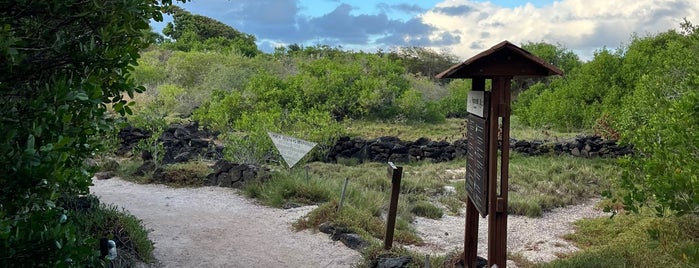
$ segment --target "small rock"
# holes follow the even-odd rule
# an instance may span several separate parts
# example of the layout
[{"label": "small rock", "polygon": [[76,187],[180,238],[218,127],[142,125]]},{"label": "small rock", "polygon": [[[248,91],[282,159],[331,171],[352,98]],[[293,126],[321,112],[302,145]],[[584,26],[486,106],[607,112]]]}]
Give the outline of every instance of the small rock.
[{"label": "small rock", "polygon": [[581,156],[581,153],[579,149],[578,148],[574,148],[571,150],[571,154],[574,156]]},{"label": "small rock", "polygon": [[329,234],[333,234],[335,230],[335,226],[332,223],[328,222],[323,222],[325,223],[321,223],[318,227],[318,230],[323,233]]},{"label": "small rock", "polygon": [[412,257],[408,256],[404,256],[400,257],[391,258],[387,257],[381,257],[372,262],[372,268],[400,268],[407,267],[408,264],[412,261]]},{"label": "small rock", "polygon": [[114,173],[110,171],[105,171],[107,172],[98,172],[94,174],[94,177],[99,180],[104,180],[109,179],[113,177],[114,177]]},{"label": "small rock", "polygon": [[352,233],[347,233],[341,235],[339,240],[345,245],[349,248],[360,251],[368,245],[358,234]]}]

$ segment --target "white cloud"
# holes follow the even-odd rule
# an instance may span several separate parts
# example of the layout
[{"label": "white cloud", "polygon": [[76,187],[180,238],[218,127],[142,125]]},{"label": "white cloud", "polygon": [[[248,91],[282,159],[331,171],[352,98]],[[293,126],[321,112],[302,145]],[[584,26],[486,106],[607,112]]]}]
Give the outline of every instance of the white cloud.
[{"label": "white cloud", "polygon": [[613,49],[629,41],[631,34],[636,33],[640,35],[651,34],[678,28],[682,19],[686,18],[695,24],[699,23],[699,2],[695,0],[570,0],[558,1],[546,6],[538,7],[528,4],[513,8],[505,8],[486,2],[474,2],[467,0],[448,0],[438,4],[432,9],[420,15],[424,23],[432,25],[438,29],[431,38],[438,38],[438,33],[449,32],[460,37],[460,44],[448,46],[452,52],[464,60],[504,40],[508,40],[517,45],[528,41],[537,42],[559,43],[577,52],[584,59],[590,59],[593,51],[605,47]]}]

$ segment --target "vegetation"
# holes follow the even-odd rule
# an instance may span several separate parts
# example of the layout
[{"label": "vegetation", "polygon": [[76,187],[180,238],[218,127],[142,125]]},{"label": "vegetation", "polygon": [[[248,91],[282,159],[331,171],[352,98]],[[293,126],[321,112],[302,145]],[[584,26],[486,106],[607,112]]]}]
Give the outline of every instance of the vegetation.
[{"label": "vegetation", "polygon": [[73,196],[87,193],[91,180],[84,161],[100,147],[100,134],[105,134],[113,125],[114,120],[106,116],[108,105],[117,113],[123,115],[132,113],[131,104],[123,96],[131,97],[145,89],[133,83],[128,74],[136,63],[140,50],[147,47],[149,39],[143,32],[149,30],[149,19],[162,20],[162,11],[173,1],[112,1],[108,0],[71,2],[39,1],[13,1],[0,4],[0,93],[0,104],[3,108],[0,114],[0,182],[0,266],[15,267],[59,267],[100,265],[95,238],[89,234],[77,231],[79,227],[72,217],[64,218],[66,211],[55,202],[59,196]]},{"label": "vegetation", "polygon": [[[194,14],[172,5],[172,0],[148,1],[129,0],[54,4],[51,0],[0,4],[0,59],[8,64],[0,65],[0,129],[7,130],[0,134],[0,263],[4,266],[102,266],[94,246],[98,237],[118,236],[126,240],[140,259],[150,261],[152,248],[137,219],[117,213],[114,208],[102,206],[88,214],[67,209],[57,198],[87,194],[92,170],[85,166],[86,159],[103,153],[115,126],[121,119],[155,134],[135,148],[152,152],[157,163],[163,149],[156,138],[169,123],[196,120],[215,132],[226,146],[225,158],[236,162],[266,165],[275,169],[269,182],[247,184],[244,193],[276,208],[315,204],[320,207],[295,224],[297,228],[312,228],[329,221],[347,226],[370,242],[367,259],[382,254],[405,254],[401,247],[384,253],[375,241],[383,237],[390,185],[384,164],[341,161],[345,164],[308,163],[309,175],[297,170],[277,170],[280,158],[274,152],[266,131],[278,132],[319,143],[313,157],[321,160],[340,135],[370,138],[391,135],[410,141],[422,137],[452,141],[464,137],[465,102],[470,88],[470,80],[433,81],[433,75],[457,62],[453,55],[415,46],[374,53],[347,51],[322,45],[304,47],[297,44],[277,48],[271,55],[259,52],[254,37],[210,18]],[[593,132],[634,145],[636,153],[617,162],[611,159],[586,159],[550,156],[536,157],[511,156],[510,213],[536,217],[547,211],[606,193],[612,199],[605,201],[622,214],[614,218],[580,221],[578,235],[570,235],[585,251],[549,265],[554,267],[639,266],[691,265],[697,262],[698,169],[699,134],[699,27],[685,21],[680,32],[673,30],[643,37],[633,36],[626,48],[597,50],[593,59],[586,63],[560,44],[526,43],[523,47],[567,72],[566,77],[515,81],[512,132],[514,138],[556,140]],[[463,181],[464,158],[447,163],[409,163],[404,170],[395,241],[400,244],[422,244],[410,224],[417,217],[439,218],[446,214],[460,214],[465,196]],[[158,174],[144,174],[133,179],[182,186],[201,185],[209,169],[206,162],[159,166]],[[149,32],[148,20],[161,20],[164,11],[175,20],[164,29],[167,40]],[[108,169],[130,177],[141,163],[129,160]],[[339,194],[345,178],[351,179],[343,208],[339,210]],[[449,256],[433,259],[433,265],[443,264]],[[656,216],[649,216],[642,206],[652,207]],[[641,214],[624,214],[625,209]]]},{"label": "vegetation", "polygon": [[223,23],[205,16],[190,13],[177,6],[169,6],[166,13],[173,16],[173,21],[168,23],[162,32],[173,41],[165,41],[163,46],[177,50],[185,51],[196,50],[200,51],[219,50],[231,50],[236,51],[248,57],[253,57],[260,53],[255,43],[255,36],[250,34],[243,33]]},{"label": "vegetation", "polygon": [[694,215],[688,215],[680,217],[668,217],[662,218],[633,214],[629,214],[611,218],[588,219],[577,222],[577,231],[565,237],[572,240],[583,250],[566,258],[552,262],[548,264],[539,265],[539,267],[695,267],[699,260],[699,250],[697,250],[697,239],[699,239],[699,219]]}]

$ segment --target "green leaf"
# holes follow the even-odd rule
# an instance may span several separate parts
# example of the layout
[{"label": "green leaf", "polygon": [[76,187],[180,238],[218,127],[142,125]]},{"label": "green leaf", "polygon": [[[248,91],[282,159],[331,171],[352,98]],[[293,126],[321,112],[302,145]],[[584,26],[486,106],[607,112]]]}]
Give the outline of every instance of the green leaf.
[{"label": "green leaf", "polygon": [[30,134],[27,139],[27,140],[25,148],[25,152],[27,151],[34,152],[35,140],[35,136]]}]

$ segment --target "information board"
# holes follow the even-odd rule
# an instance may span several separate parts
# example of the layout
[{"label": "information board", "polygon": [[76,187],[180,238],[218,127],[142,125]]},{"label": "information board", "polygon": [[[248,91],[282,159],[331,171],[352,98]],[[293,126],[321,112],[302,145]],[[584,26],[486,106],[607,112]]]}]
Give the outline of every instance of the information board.
[{"label": "information board", "polygon": [[485,217],[488,213],[487,207],[488,179],[488,136],[487,120],[472,114],[467,115],[468,122],[467,127],[467,141],[468,139],[467,154],[466,181],[466,191],[469,198],[482,216]]}]

